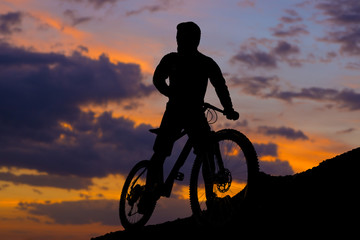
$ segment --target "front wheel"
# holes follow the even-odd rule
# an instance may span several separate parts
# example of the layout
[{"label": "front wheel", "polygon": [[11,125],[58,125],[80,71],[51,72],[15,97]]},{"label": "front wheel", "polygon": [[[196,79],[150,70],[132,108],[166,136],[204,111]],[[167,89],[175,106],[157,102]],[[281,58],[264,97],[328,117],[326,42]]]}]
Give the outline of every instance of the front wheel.
[{"label": "front wheel", "polygon": [[143,160],[135,165],[129,174],[124,184],[121,194],[119,208],[119,216],[122,224],[125,229],[132,229],[141,227],[145,225],[150,218],[154,210],[156,202],[150,206],[147,206],[146,211],[139,211],[139,208],[138,208],[140,200],[144,195],[145,191],[146,179],[148,168],[151,162],[147,160]]},{"label": "front wheel", "polygon": [[190,180],[190,200],[191,208],[195,218],[201,223],[217,225],[218,224],[224,224],[231,219],[231,216],[245,198],[251,182],[255,180],[259,171],[258,159],[254,148],[252,144],[245,135],[235,130],[229,129],[217,131],[214,135],[213,147],[209,154],[202,155],[196,158],[192,170]]}]

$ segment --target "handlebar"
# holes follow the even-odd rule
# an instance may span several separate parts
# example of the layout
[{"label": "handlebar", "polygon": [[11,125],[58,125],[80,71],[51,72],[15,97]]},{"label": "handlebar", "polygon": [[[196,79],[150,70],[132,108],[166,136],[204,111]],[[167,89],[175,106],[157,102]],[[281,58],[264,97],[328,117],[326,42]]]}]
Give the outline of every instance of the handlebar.
[{"label": "handlebar", "polygon": [[[215,114],[216,115],[216,111],[221,113],[226,116],[226,118],[230,120],[234,120],[234,121],[239,119],[239,113],[235,111],[234,110],[228,113],[223,110],[216,107],[208,103],[204,103],[203,108],[204,106],[204,111],[208,110],[209,113],[209,109],[213,110]],[[217,120],[217,116],[216,116],[216,120],[215,121]]]},{"label": "handlebar", "polygon": [[210,104],[205,102],[204,105],[204,111],[208,110],[206,109],[211,109],[215,111],[217,111],[223,114],[225,114],[224,111],[224,110],[218,108]]}]

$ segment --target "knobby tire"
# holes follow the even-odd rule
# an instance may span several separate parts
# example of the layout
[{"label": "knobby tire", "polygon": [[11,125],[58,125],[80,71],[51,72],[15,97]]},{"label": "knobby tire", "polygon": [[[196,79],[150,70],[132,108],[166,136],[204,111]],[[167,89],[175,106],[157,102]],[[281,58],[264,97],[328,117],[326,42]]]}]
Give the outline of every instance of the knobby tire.
[{"label": "knobby tire", "polygon": [[[137,174],[143,172],[144,176],[140,176],[146,179],[146,174],[150,161],[148,160],[143,160],[136,164],[132,169],[128,175],[125,182],[121,193],[119,207],[119,215],[121,223],[125,229],[137,229],[143,227],[147,223],[151,216],[155,208],[156,201],[148,207],[147,211],[143,214],[137,213],[136,212],[137,205],[140,197],[137,202],[133,204],[134,206],[134,215],[137,214],[139,215],[139,218],[133,221],[132,222],[129,215],[129,210],[126,209],[130,207],[127,197],[129,193],[129,188],[136,186],[136,182],[134,185],[132,180],[136,181],[138,176]],[[140,187],[145,187],[145,183],[144,181]]]},{"label": "knobby tire", "polygon": [[[246,186],[232,197],[217,198],[217,200],[221,202],[216,209],[203,209],[208,204],[201,203],[198,194],[200,194],[200,183],[199,176],[202,172],[203,160],[199,156],[195,159],[191,173],[190,180],[190,203],[193,214],[200,224],[206,224],[214,225],[219,224],[225,224],[231,217],[231,215],[234,211],[233,205],[236,204],[245,199],[246,195],[251,187],[251,183],[255,181],[259,172],[259,165],[256,152],[251,142],[244,134],[232,129],[224,129],[215,133],[214,137],[214,141],[218,142],[227,141],[232,142],[239,147],[243,153],[246,163],[247,173]],[[223,192],[227,192],[226,187],[224,187]],[[236,153],[233,153],[234,156]],[[233,176],[234,179],[236,176]]]}]

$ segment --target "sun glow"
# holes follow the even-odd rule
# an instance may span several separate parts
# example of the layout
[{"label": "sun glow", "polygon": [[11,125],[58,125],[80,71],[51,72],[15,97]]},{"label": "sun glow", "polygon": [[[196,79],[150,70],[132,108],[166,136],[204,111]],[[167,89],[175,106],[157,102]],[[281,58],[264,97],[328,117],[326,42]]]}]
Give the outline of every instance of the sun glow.
[{"label": "sun glow", "polygon": [[60,122],[60,124],[59,122],[60,126],[66,130],[73,131],[73,126],[72,128],[71,124],[64,122]]}]

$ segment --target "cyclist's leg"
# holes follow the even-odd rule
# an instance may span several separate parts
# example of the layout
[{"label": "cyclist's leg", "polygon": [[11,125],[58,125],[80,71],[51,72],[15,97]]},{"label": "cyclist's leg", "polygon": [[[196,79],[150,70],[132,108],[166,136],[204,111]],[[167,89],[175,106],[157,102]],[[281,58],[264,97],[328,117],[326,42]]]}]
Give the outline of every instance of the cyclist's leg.
[{"label": "cyclist's leg", "polygon": [[162,152],[154,152],[154,153],[150,160],[150,163],[146,180],[146,188],[151,191],[154,188],[158,185],[160,185],[163,181],[163,165],[167,155]]},{"label": "cyclist's leg", "polygon": [[154,153],[150,161],[149,174],[148,172],[147,184],[150,188],[151,185],[163,183],[163,165],[166,158],[171,155],[172,149],[175,141],[175,137],[181,132],[182,128],[181,123],[177,116],[177,112],[172,109],[167,108],[163,116],[160,127],[160,130],[157,136],[153,147]]},{"label": "cyclist's leg", "polygon": [[201,111],[196,111],[192,112],[191,112],[186,120],[186,123],[185,128],[191,141],[192,141],[194,149],[194,153],[197,155],[201,155],[206,154],[207,150],[208,150],[211,143],[210,136],[211,138],[211,129],[208,123],[204,113]]},{"label": "cyclist's leg", "polygon": [[161,191],[160,187],[163,182],[163,164],[167,156],[163,154],[158,152],[154,152],[147,170],[145,190],[144,193],[140,199],[138,206],[138,212],[141,214],[145,214],[151,207],[155,205],[160,196],[159,191]]},{"label": "cyclist's leg", "polygon": [[212,150],[211,143],[212,145],[211,136],[211,129],[203,112],[199,112],[192,115],[193,117],[189,122],[187,126],[188,135],[192,142],[194,147],[194,152],[197,156],[199,158],[203,160],[203,170],[202,168],[204,178],[207,198],[208,199],[212,198],[213,191],[212,190],[213,186],[212,179],[214,171],[214,156]]}]

